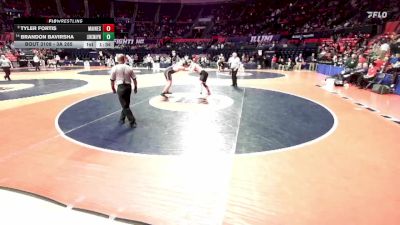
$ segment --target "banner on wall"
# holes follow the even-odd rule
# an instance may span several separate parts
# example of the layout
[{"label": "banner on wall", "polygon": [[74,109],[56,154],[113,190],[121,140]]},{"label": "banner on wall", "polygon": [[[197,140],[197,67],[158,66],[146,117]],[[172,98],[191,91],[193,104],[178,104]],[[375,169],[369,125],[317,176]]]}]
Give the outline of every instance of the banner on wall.
[{"label": "banner on wall", "polygon": [[204,18],[199,18],[198,21],[201,22],[211,22],[212,21],[212,17],[206,17]]},{"label": "banner on wall", "polygon": [[279,41],[280,37],[280,35],[260,35],[258,36],[252,36],[250,37],[250,41],[248,42],[253,43],[267,43],[275,41]]},{"label": "banner on wall", "polygon": [[365,33],[372,34],[376,31],[377,28],[376,25],[365,25],[356,27],[343,28],[333,29],[316,32],[310,33],[303,33],[293,34],[288,38],[303,40],[321,38],[330,38],[332,35],[337,34],[361,33]]},{"label": "banner on wall", "polygon": [[209,42],[213,40],[210,38],[203,38],[205,39],[197,38],[190,39],[182,38],[176,38],[171,40],[173,41],[171,42],[176,43],[192,43]]},{"label": "banner on wall", "polygon": [[227,39],[227,37],[221,36],[215,35],[217,36],[212,36],[212,40],[219,42],[217,43],[222,43],[226,41]]},{"label": "banner on wall", "polygon": [[295,39],[305,39],[314,38],[318,38],[318,35],[315,33],[307,33],[305,34],[296,34],[292,35],[292,37],[290,38]]},{"label": "banner on wall", "polygon": [[227,42],[236,43],[243,43],[248,42],[249,38],[247,37],[227,37],[226,40]]},{"label": "banner on wall", "polygon": [[259,36],[254,36],[248,37],[244,36],[238,37],[227,37],[226,40],[227,42],[238,43],[268,43],[274,41],[279,41],[280,39],[280,35],[257,35]]},{"label": "banner on wall", "polygon": [[132,45],[149,44],[156,44],[158,43],[158,39],[151,39],[140,37],[136,37],[138,38],[126,39],[115,39],[114,42],[117,45]]}]

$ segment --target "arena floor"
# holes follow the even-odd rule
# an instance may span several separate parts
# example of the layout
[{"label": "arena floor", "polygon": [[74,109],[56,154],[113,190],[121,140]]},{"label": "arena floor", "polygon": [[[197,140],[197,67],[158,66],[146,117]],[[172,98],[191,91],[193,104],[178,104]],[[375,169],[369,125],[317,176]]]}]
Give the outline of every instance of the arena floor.
[{"label": "arena floor", "polygon": [[136,68],[139,86],[137,95],[132,95],[131,106],[139,124],[134,130],[118,123],[120,108],[116,95],[111,93],[107,67],[89,70],[80,68],[68,70],[12,73],[12,82],[0,81],[0,188],[0,211],[5,213],[0,220],[6,224],[20,224],[36,222],[40,224],[137,224],[168,225],[258,225],[273,224],[310,225],[331,224],[396,225],[400,223],[400,163],[399,141],[400,137],[400,95],[380,95],[353,87],[334,88],[325,86],[324,76],[308,71],[292,71],[260,70],[243,73],[236,89],[230,86],[229,74],[209,70],[209,85],[213,94],[206,98],[198,93],[198,77],[183,71],[174,76],[173,94],[167,99],[158,96],[166,80],[161,73]]}]

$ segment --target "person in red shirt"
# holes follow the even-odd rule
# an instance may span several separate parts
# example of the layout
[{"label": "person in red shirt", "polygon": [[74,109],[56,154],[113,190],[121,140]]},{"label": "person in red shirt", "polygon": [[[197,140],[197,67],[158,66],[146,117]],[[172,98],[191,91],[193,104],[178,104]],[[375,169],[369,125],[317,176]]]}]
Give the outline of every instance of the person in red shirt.
[{"label": "person in red shirt", "polygon": [[379,68],[380,67],[377,67],[375,62],[373,62],[370,66],[366,75],[359,76],[358,81],[357,79],[357,84],[360,89],[364,88],[368,83],[374,79],[378,72]]},{"label": "person in red shirt", "polygon": [[277,69],[277,67],[278,59],[276,55],[274,54],[271,61],[271,69]]},{"label": "person in red shirt", "polygon": [[375,65],[374,67],[376,67],[378,71],[380,71],[384,65],[385,63],[385,61],[379,58],[378,59],[374,61]]}]

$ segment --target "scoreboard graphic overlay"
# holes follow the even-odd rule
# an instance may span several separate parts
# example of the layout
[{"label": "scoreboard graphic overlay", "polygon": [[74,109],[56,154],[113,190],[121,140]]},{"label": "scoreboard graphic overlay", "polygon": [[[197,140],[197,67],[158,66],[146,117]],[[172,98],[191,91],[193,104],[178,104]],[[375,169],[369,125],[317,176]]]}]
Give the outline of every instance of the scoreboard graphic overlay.
[{"label": "scoreboard graphic overlay", "polygon": [[15,44],[15,48],[46,48],[55,49],[80,48],[99,49],[114,48],[115,28],[114,19],[110,18],[105,18],[63,19],[30,18],[29,18],[14,18]]}]

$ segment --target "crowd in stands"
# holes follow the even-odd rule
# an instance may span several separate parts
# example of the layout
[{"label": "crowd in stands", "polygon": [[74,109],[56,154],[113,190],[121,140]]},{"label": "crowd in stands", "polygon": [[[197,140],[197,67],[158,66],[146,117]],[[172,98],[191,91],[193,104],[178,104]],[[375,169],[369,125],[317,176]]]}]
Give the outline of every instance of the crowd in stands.
[{"label": "crowd in stands", "polygon": [[[279,46],[288,45],[282,42],[252,43],[248,44],[212,41],[195,43],[179,43],[171,42],[169,38],[209,38],[213,36],[239,37],[269,34],[279,34],[283,35],[299,33],[304,33],[351,28],[368,24],[382,24],[391,19],[399,19],[399,5],[394,1],[385,0],[379,1],[344,0],[276,1],[269,1],[255,0],[246,2],[246,7],[243,7],[243,2],[237,1],[217,4],[191,5],[131,2],[99,0],[94,4],[89,0],[88,9],[82,1],[74,0],[60,0],[62,8],[62,16],[59,11],[56,0],[32,1],[27,5],[25,0],[1,0],[0,5],[4,12],[0,14],[0,32],[12,31],[13,18],[29,16],[38,17],[111,17],[115,18],[117,38],[133,38],[137,37],[154,38],[163,38],[163,42],[140,44],[122,47],[127,51],[143,50],[143,54],[151,49],[156,49],[161,52],[158,60],[168,62],[168,57],[164,56],[165,52],[176,50],[182,54],[196,53],[202,55],[205,51],[204,61],[215,61],[215,56],[221,53],[226,54],[238,49],[241,53],[242,61],[248,63],[257,63],[262,62],[263,66],[267,65],[277,69],[300,69],[306,64],[313,67],[316,61],[331,63],[335,65],[348,67],[348,60],[354,58],[362,62],[366,60],[370,66],[378,58],[386,62],[391,60],[394,56],[383,55],[379,54],[381,46],[398,44],[399,37],[394,35],[383,38],[373,38],[369,32],[360,32],[356,34],[341,32],[332,32],[332,37],[322,39],[316,51],[298,47],[305,43],[300,39],[296,50],[279,51]],[[11,42],[1,42],[0,47],[0,53],[12,54],[15,58],[20,55],[20,51],[15,50]],[[388,18],[368,18],[366,11],[388,11]],[[257,55],[256,48],[266,50],[275,51],[277,55]],[[252,47],[253,51],[246,51],[246,45]],[[46,52],[38,55],[50,54]]]},{"label": "crowd in stands", "polygon": [[345,69],[339,74],[337,74],[338,78],[345,82],[357,84],[360,88],[366,87],[369,82],[374,80],[379,73],[389,73],[392,77],[392,85],[396,84],[400,70],[400,34],[391,34],[389,35],[381,35],[370,39],[357,37],[351,38],[343,38],[327,42],[320,46],[318,58],[325,62],[329,62],[336,66],[344,67]]},{"label": "crowd in stands", "polygon": [[[29,16],[36,17],[58,17],[59,15],[57,10],[57,6],[55,1],[30,1],[31,11],[30,9]],[[29,13],[25,12],[26,15]]]},{"label": "crowd in stands", "polygon": [[162,27],[157,25],[152,22],[147,22],[141,21],[135,23],[134,32],[133,38],[134,37],[146,37],[151,38],[156,36],[154,34],[160,31],[161,28]]},{"label": "crowd in stands", "polygon": [[61,0],[62,7],[63,11],[65,14],[65,18],[83,18],[85,14],[84,9],[84,3],[83,1],[73,0]]},{"label": "crowd in stands", "polygon": [[[207,5],[183,5],[176,3],[167,4],[157,3],[145,3],[98,0],[88,0],[88,8],[86,9],[83,1],[71,0],[73,1],[60,0],[62,12],[57,11],[57,0],[30,1],[29,7],[24,0],[2,0],[4,10],[8,13],[5,18],[1,18],[3,26],[12,23],[12,18],[24,16],[49,17],[114,17],[121,32],[117,32],[122,37],[130,35],[152,37],[210,37],[214,35],[237,36],[268,34],[304,33],[309,32],[358,26],[370,23],[383,23],[390,19],[395,19],[399,17],[399,6],[396,1],[384,0],[379,1],[343,0],[336,0],[332,1],[324,0],[296,1],[270,1],[254,0],[246,2],[246,8],[241,1]],[[368,18],[366,11],[385,11],[389,12],[387,18]],[[210,23],[200,24],[205,27],[199,32],[193,32],[193,28],[199,25],[200,18],[210,18]],[[131,26],[135,27],[131,33]]]}]

